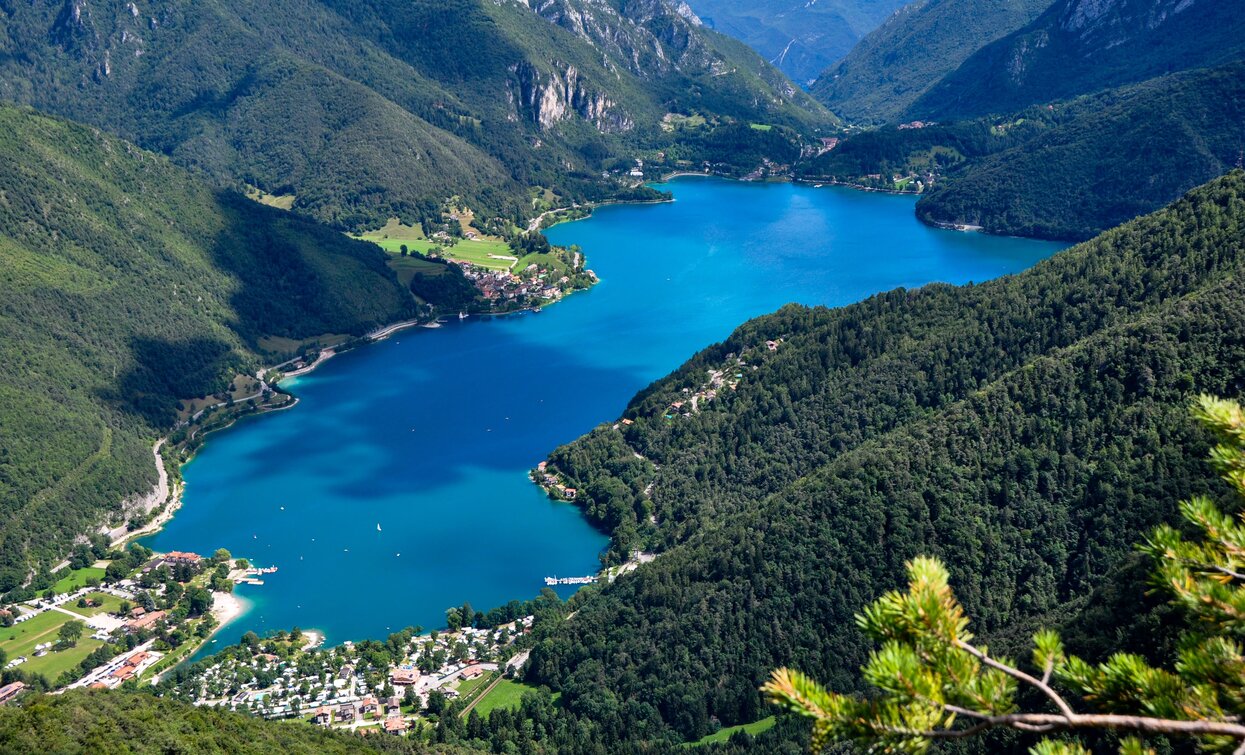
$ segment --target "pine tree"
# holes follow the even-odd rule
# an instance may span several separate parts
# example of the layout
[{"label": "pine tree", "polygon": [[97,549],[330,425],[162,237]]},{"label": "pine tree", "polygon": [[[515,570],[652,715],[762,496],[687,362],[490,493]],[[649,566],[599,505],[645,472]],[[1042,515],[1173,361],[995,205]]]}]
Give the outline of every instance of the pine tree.
[{"label": "pine tree", "polygon": [[[922,557],[908,562],[909,591],[887,593],[856,617],[860,628],[879,644],[862,670],[865,680],[879,692],[867,699],[831,692],[797,670],[779,669],[762,689],[769,699],[813,721],[812,749],[817,752],[833,741],[852,741],[872,752],[924,753],[937,740],[969,737],[992,728],[1006,727],[1033,733],[1061,734],[1107,729],[1129,734],[1119,750],[1127,755],[1149,752],[1139,737],[1147,735],[1193,736],[1205,750],[1245,754],[1245,535],[1245,412],[1237,402],[1203,396],[1195,403],[1194,414],[1218,438],[1210,462],[1235,491],[1234,512],[1224,512],[1208,497],[1195,497],[1179,505],[1190,539],[1170,525],[1157,528],[1139,548],[1155,560],[1154,585],[1190,614],[1192,627],[1180,636],[1178,656],[1170,668],[1155,668],[1134,654],[1116,653],[1099,665],[1066,654],[1058,633],[1044,629],[1035,635],[1030,668],[990,653],[986,646],[974,644],[967,616],[950,588],[948,571],[937,559]],[[1044,739],[1030,750],[1035,755],[1081,754],[1089,751],[1069,740]],[[1047,701],[1041,710],[1023,710],[1016,700],[1021,686],[1036,690]]]}]

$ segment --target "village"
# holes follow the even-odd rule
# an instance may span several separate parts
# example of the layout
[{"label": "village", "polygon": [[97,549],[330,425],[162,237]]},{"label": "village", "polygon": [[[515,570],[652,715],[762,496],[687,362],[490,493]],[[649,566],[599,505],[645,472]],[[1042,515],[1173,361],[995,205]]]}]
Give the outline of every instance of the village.
[{"label": "village", "polygon": [[0,688],[0,705],[12,701],[28,690],[55,692],[73,688],[106,689],[158,679],[159,674],[190,656],[228,616],[232,586],[243,581],[258,582],[257,576],[273,569],[256,569],[243,559],[234,560],[223,548],[211,557],[183,552],[157,554],[139,545],[135,545],[65,573],[55,584],[38,595],[0,607],[0,656],[3,660],[3,684]]},{"label": "village", "polygon": [[[495,311],[502,312],[525,307],[540,306],[558,301],[565,295],[584,286],[568,275],[562,274],[555,268],[543,267],[534,262],[529,264],[517,272],[491,269],[465,260],[452,260],[462,271],[464,276],[473,283]],[[596,274],[591,270],[583,270],[582,274],[589,279],[589,284],[596,281]],[[573,263],[578,267],[582,262],[582,256],[576,251]]]},{"label": "village", "polygon": [[479,706],[481,713],[517,704],[520,694],[531,689],[512,678],[527,659],[528,651],[518,649],[520,639],[530,632],[535,617],[528,615],[489,629],[469,627],[421,635],[412,629],[390,636],[387,641],[346,642],[333,648],[313,647],[298,630],[261,640],[251,635],[237,645],[193,668],[183,679],[166,681],[161,691],[199,705],[235,710],[270,719],[301,719],[319,726],[403,736],[430,725],[430,717],[468,713]]}]

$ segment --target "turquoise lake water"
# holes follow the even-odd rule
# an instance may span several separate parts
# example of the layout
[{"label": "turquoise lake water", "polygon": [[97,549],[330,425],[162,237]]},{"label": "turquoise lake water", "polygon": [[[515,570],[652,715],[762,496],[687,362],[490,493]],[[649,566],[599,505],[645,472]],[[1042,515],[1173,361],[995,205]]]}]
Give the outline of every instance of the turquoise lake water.
[{"label": "turquoise lake water", "polygon": [[547,233],[554,244],[580,244],[603,282],[537,314],[455,322],[438,329],[409,329],[386,341],[344,354],[289,385],[302,401],[292,410],[255,418],[214,436],[185,469],[185,504],[167,528],[144,542],[155,549],[210,553],[221,546],[260,565],[279,566],[262,587],[239,587],[252,608],[217,635],[217,648],[246,633],[299,627],[323,631],[331,643],[384,635],[407,626],[440,627],[446,608],[470,601],[478,610],[538,594],[545,576],[595,574],[605,538],[587,525],[572,505],[550,501],[525,476],[552,449],[619,415],[631,396],[746,320],[790,303],[842,305],[897,286],[980,281],[1024,269],[1063,245],[932,229],[914,219],[914,198],[785,184],[749,184],[697,178],[673,180],[674,204],[602,207],[591,219],[554,227]]}]

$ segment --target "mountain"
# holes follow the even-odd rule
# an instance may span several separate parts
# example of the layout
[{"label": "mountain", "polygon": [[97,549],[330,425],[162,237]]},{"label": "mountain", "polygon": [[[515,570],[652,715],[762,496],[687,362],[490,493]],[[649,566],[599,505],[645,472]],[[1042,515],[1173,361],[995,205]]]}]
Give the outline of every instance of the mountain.
[{"label": "mountain", "polygon": [[994,233],[1081,240],[1166,204],[1191,188],[1220,175],[1239,162],[1245,142],[1245,62],[1175,74],[1005,116],[939,123],[921,128],[884,127],[852,135],[833,150],[805,163],[800,169],[807,180],[834,180],[891,189],[895,176],[912,176],[931,186],[916,207],[919,215],[930,222],[980,226]]},{"label": "mountain", "polygon": [[385,264],[385,255],[376,247],[290,214],[214,188],[166,159],[93,129],[8,106],[0,108],[0,351],[0,589],[7,592],[64,557],[75,537],[143,515],[141,502],[158,480],[151,446],[178,418],[179,401],[221,392],[237,374],[249,375],[272,356],[264,346],[274,337],[296,341],[323,334],[362,334],[379,324],[413,317],[416,303]]},{"label": "mountain", "polygon": [[858,124],[892,123],[932,87],[985,45],[1031,22],[1049,6],[1051,0],[917,0],[898,11],[879,27],[864,37],[845,58],[821,74],[811,90],[815,97],[843,119]]},{"label": "mountain", "polygon": [[1069,239],[1085,238],[1161,206],[1195,186],[1221,174],[1239,162],[1245,142],[1245,61],[1217,68],[1176,74],[1058,105],[1057,120],[1032,138],[973,162],[962,174],[936,187],[918,202],[918,214],[929,221],[979,225],[994,233]]},{"label": "mountain", "polygon": [[866,34],[874,29],[892,13],[905,4],[903,0],[822,0],[818,2],[803,0],[690,0],[690,7],[708,27],[743,41],[801,85],[811,84],[819,74],[843,57]]},{"label": "mountain", "polygon": [[252,0],[160,3],[90,3],[85,0],[0,1],[0,97],[103,128],[236,188],[249,186],[292,199],[293,210],[346,230],[380,226],[393,215],[409,222],[437,216],[448,197],[458,196],[485,217],[521,218],[531,214],[530,189],[536,185],[562,192],[567,200],[605,197],[616,186],[599,176],[608,160],[667,143],[672,137],[659,127],[667,111],[814,129],[830,116],[741,43],[702,29],[685,7],[666,0],[520,2],[516,0],[290,0]]},{"label": "mountain", "polygon": [[[657,559],[608,585],[576,596],[573,615],[535,647],[527,676],[560,692],[559,705],[592,741],[649,744],[699,738],[713,729],[766,717],[757,689],[772,667],[792,665],[840,689],[853,689],[868,646],[851,618],[863,605],[902,581],[903,561],[919,553],[946,560],[978,634],[987,640],[1022,636],[1038,621],[1061,621],[1124,562],[1143,531],[1176,515],[1176,501],[1192,493],[1223,490],[1204,461],[1208,438],[1187,415],[1187,400],[1201,391],[1237,396],[1245,387],[1245,172],[1235,171],[1161,210],[1057,255],[1026,272],[978,285],[893,291],[838,310],[793,306],[746,324],[634,398],[618,425],[607,425],[551,455],[549,462],[577,488],[587,515],[616,536],[612,558],[639,547],[660,549]],[[688,414],[670,407],[705,387],[709,370],[738,371],[739,383]],[[790,751],[771,739],[764,750]]]},{"label": "mountain", "polygon": [[[365,737],[334,732],[304,724],[268,722],[245,715],[192,706],[139,693],[73,691],[59,696],[43,696],[19,705],[0,708],[0,751],[7,753],[55,752],[60,753],[131,753],[135,755],[176,752],[248,754],[288,753],[292,755],[361,755],[373,753],[410,753],[431,751],[403,738],[380,736]],[[451,753],[453,748],[441,746],[436,752]]]},{"label": "mountain", "polygon": [[914,102],[905,117],[944,120],[1018,111],[1029,105],[1050,102],[1141,81],[1176,72],[1228,63],[1245,56],[1245,19],[1234,4],[1212,0],[1059,0],[1030,24],[983,47]]}]

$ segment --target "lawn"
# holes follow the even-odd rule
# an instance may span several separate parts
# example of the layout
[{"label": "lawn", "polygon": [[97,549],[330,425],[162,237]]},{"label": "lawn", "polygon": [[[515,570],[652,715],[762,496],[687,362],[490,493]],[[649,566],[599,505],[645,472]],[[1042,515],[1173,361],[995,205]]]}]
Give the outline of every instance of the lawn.
[{"label": "lawn", "polygon": [[58,641],[58,629],[72,618],[61,611],[50,610],[43,612],[31,619],[11,627],[0,629],[0,646],[7,654],[10,660],[22,655],[30,659],[19,667],[23,671],[42,674],[53,682],[63,672],[76,666],[88,655],[103,644],[84,635],[75,647],[59,652],[54,651],[42,657],[34,658],[34,647],[38,644]]},{"label": "lawn", "polygon": [[715,743],[723,743],[728,741],[732,735],[739,731],[744,731],[753,736],[759,735],[773,727],[776,720],[773,715],[755,722],[721,729],[717,732],[706,736],[696,742],[686,744],[685,746],[698,746]]},{"label": "lawn", "polygon": [[83,616],[94,616],[103,613],[115,613],[119,610],[122,599],[113,595],[96,592],[85,596],[101,604],[96,607],[84,608],[78,607],[75,600],[63,606],[65,609]]},{"label": "lawn", "polygon": [[[451,247],[445,247],[443,243],[427,239],[420,227],[403,225],[394,217],[381,229],[356,236],[356,238],[374,243],[392,254],[399,254],[403,245],[410,251],[426,253],[434,246],[441,246],[444,255],[450,259],[463,260],[482,267],[497,270],[508,270],[514,259],[496,259],[490,255],[513,258],[513,252],[504,240],[492,238],[482,238],[478,240],[461,239]],[[462,216],[466,228],[470,227],[472,215],[465,212]]]},{"label": "lawn", "polygon": [[501,708],[516,709],[520,706],[522,696],[525,692],[536,691],[535,687],[508,679],[502,679],[495,688],[479,701],[474,710],[478,711],[481,717],[486,718],[494,710]]},{"label": "lawn", "polygon": [[85,586],[88,579],[93,578],[102,581],[105,574],[105,569],[92,566],[75,570],[54,584],[51,589],[57,594],[69,593]]},{"label": "lawn", "polygon": [[43,657],[33,658],[18,668],[30,673],[42,674],[50,681],[55,682],[60,675],[66,671],[75,668],[92,652],[105,643],[85,636],[74,647],[59,652],[53,651]]},{"label": "lawn", "polygon": [[766,132],[771,131],[773,127],[772,125],[764,124],[752,123],[750,125],[752,129],[759,131]]},{"label": "lawn", "polygon": [[468,680],[460,680],[458,684],[457,689],[461,698],[468,698],[477,690],[491,682],[493,678],[493,674],[487,674]]}]

